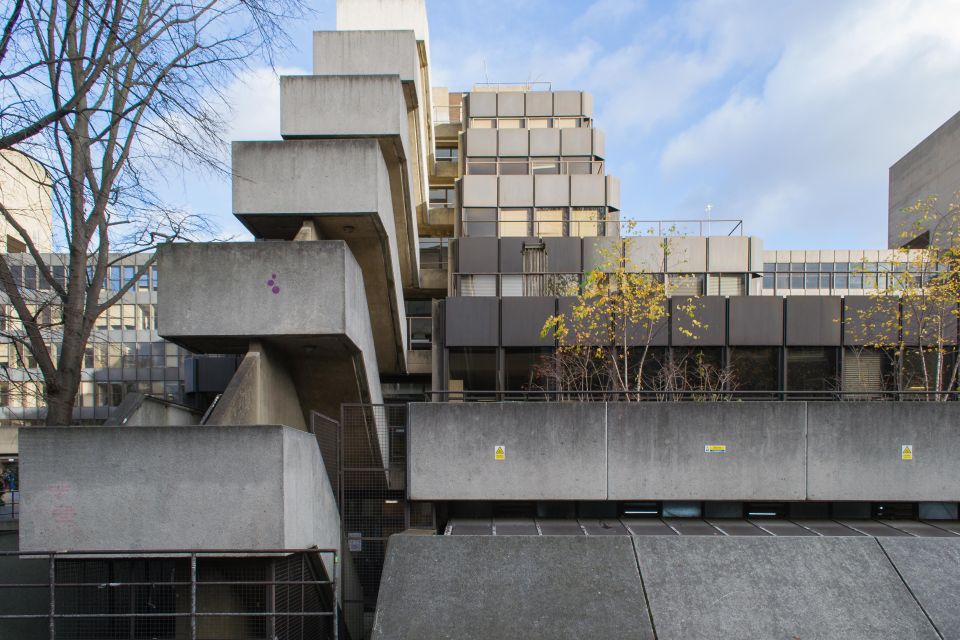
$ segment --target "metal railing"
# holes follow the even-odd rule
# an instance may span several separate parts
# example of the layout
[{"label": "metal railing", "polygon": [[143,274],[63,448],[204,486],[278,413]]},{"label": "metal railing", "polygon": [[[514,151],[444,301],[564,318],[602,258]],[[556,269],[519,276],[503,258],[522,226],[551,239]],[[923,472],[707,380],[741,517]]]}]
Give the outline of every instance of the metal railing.
[{"label": "metal railing", "polygon": [[[204,638],[211,637],[288,639],[299,638],[339,638],[341,624],[337,603],[336,568],[340,561],[337,549],[303,549],[199,550],[0,551],[0,627],[12,637],[96,639],[107,638]],[[330,574],[329,580],[318,577],[319,571]]]},{"label": "metal railing", "polygon": [[960,391],[890,390],[863,389],[857,390],[748,390],[702,389],[667,390],[646,389],[634,391],[614,390],[566,390],[533,389],[516,391],[468,390],[433,390],[425,393],[424,401],[441,402],[619,402],[627,401],[668,402],[710,402],[779,401],[960,401]]},{"label": "metal railing", "polygon": [[469,159],[466,163],[466,175],[472,175],[547,175],[604,175],[604,160],[559,160],[548,158],[525,158],[516,160],[502,159],[498,160],[484,159]]},{"label": "metal railing", "polygon": [[[551,128],[555,129],[578,128],[590,128],[592,124],[592,118],[585,116],[471,116],[467,124],[467,128],[478,129],[540,129]],[[535,121],[533,127],[529,121]]]},{"label": "metal railing", "polygon": [[620,235],[627,236],[744,236],[743,221],[738,219],[668,219],[664,220],[622,220],[621,225]]},{"label": "metal railing", "polygon": [[542,91],[547,92],[552,91],[552,83],[548,81],[529,81],[525,82],[492,82],[474,83],[472,90],[475,92],[493,92],[516,91]]}]

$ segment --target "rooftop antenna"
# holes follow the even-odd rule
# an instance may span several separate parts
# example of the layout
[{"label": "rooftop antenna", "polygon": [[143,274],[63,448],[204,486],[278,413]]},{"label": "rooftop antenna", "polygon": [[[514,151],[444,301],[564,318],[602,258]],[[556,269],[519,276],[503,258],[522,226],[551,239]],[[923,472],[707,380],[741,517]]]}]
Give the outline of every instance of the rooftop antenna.
[{"label": "rooftop antenna", "polygon": [[707,236],[711,234],[712,219],[711,212],[712,214],[713,205],[709,203],[705,206],[705,211],[707,219]]}]

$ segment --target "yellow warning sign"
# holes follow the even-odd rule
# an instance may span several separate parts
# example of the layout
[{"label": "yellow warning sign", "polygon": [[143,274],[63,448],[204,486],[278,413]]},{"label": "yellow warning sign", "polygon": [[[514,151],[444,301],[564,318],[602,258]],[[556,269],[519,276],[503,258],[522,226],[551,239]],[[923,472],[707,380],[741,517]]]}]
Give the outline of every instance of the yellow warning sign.
[{"label": "yellow warning sign", "polygon": [[726,445],[704,445],[704,453],[709,453],[726,452]]},{"label": "yellow warning sign", "polygon": [[910,445],[901,445],[901,456],[902,460],[913,460],[913,447]]},{"label": "yellow warning sign", "polygon": [[495,447],[495,460],[501,461],[505,459],[505,448],[502,444]]}]

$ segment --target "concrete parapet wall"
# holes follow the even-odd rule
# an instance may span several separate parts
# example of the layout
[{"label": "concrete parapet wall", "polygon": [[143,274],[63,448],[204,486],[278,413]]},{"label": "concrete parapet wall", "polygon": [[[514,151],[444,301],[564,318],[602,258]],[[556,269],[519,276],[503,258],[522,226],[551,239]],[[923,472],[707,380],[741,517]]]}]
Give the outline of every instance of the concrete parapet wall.
[{"label": "concrete parapet wall", "polygon": [[[636,403],[440,403],[411,405],[409,416],[409,454],[410,498],[418,500],[753,500],[905,501],[960,502],[960,403],[906,402],[728,402],[694,403]],[[494,454],[498,445],[505,445],[505,460],[496,460]],[[901,447],[909,445],[913,459],[904,459]]]},{"label": "concrete parapet wall", "polygon": [[20,535],[20,550],[127,550],[132,552],[153,549],[272,549],[302,547],[340,548],[340,528],[338,512],[314,435],[281,426],[181,427],[143,427],[41,427],[21,429],[21,467],[23,494]]}]

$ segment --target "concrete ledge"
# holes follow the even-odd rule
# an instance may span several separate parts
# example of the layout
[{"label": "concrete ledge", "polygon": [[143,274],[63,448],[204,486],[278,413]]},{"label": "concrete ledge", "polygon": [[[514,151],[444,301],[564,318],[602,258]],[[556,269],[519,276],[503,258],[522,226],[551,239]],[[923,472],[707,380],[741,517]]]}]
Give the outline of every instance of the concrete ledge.
[{"label": "concrete ledge", "polygon": [[[409,406],[408,465],[410,482],[409,497],[414,500],[480,500],[545,499],[606,500],[604,405],[587,403],[553,404],[494,403],[474,404],[413,403]],[[498,461],[494,452],[498,446],[504,447],[504,459]]]},{"label": "concrete ledge", "polygon": [[[746,403],[650,403],[612,403],[608,405],[608,500],[627,500],[652,496],[666,500],[803,500],[806,469],[805,450],[805,406],[801,403],[756,402]],[[707,452],[704,447],[723,446],[723,452]]]},{"label": "concrete ledge", "polygon": [[527,640],[559,640],[589,638],[626,638],[640,640],[654,639],[629,537],[555,537],[551,538],[497,537],[399,536],[390,537],[372,636],[375,640],[394,640],[523,638]]},{"label": "concrete ledge", "polygon": [[340,548],[340,526],[337,508],[314,435],[280,426],[224,427],[141,427],[38,427],[21,429],[21,470],[24,489],[20,533],[20,550],[127,550],[132,552],[154,549],[270,549],[310,547]]}]

